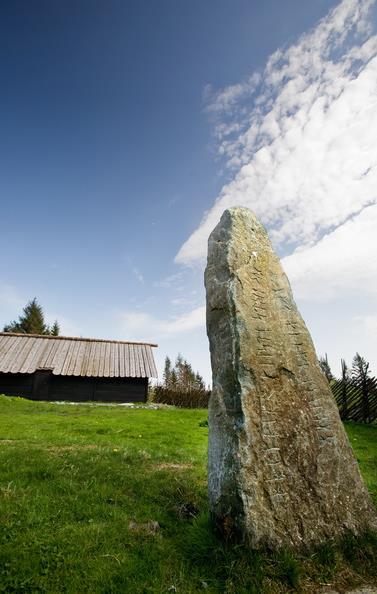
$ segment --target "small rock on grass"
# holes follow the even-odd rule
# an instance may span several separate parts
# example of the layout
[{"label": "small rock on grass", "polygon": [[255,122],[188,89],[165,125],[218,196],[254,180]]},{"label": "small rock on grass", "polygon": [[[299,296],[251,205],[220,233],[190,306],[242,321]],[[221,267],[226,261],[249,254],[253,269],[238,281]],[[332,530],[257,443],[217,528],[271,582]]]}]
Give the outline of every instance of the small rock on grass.
[{"label": "small rock on grass", "polygon": [[138,523],[135,521],[130,521],[129,524],[128,528],[136,532],[146,531],[152,534],[156,534],[160,529],[160,524],[156,521],[151,520],[145,523]]}]

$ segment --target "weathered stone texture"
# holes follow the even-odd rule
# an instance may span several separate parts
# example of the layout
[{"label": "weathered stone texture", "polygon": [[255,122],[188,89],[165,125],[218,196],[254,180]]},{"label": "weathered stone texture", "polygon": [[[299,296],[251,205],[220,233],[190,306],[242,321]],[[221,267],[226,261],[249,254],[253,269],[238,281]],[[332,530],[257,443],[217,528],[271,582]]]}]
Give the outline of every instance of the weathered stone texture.
[{"label": "weathered stone texture", "polygon": [[209,238],[208,262],[205,275],[207,295],[207,329],[210,345],[213,379],[213,390],[209,410],[209,493],[211,509],[221,529],[227,534],[240,534],[253,546],[308,546],[339,535],[348,530],[357,533],[377,526],[375,513],[341,422],[330,388],[319,366],[311,338],[294,302],[288,280],[273,250],[266,231],[249,209],[232,208],[225,211],[220,222]]}]

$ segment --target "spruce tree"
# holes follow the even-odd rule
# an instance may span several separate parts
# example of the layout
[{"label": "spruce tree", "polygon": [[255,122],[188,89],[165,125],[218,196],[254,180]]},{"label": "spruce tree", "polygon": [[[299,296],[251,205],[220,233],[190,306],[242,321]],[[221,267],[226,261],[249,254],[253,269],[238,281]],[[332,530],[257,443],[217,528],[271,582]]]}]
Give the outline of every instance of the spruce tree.
[{"label": "spruce tree", "polygon": [[171,383],[171,372],[172,374],[171,362],[170,357],[166,356],[165,360],[163,376],[163,383],[165,387],[169,387]]},{"label": "spruce tree", "polygon": [[356,385],[360,387],[362,396],[362,408],[363,422],[370,422],[370,374],[369,363],[357,352],[354,358],[351,372],[352,378],[356,384]]},{"label": "spruce tree", "polygon": [[201,375],[200,375],[198,371],[195,376],[195,377],[196,386],[198,389],[205,390],[206,387],[203,379]]},{"label": "spruce tree", "polygon": [[348,416],[348,387],[350,376],[348,367],[345,360],[341,358],[341,369],[342,375],[341,379],[342,401],[342,420],[347,420]]},{"label": "spruce tree", "polygon": [[327,354],[325,354],[325,356],[320,357],[319,362],[319,364],[321,368],[329,383],[334,379],[328,360]]},{"label": "spruce tree", "polygon": [[172,387],[171,388],[176,390],[178,381],[177,380],[177,374],[175,368],[173,368],[171,372],[170,381],[170,383],[168,387]]},{"label": "spruce tree", "polygon": [[361,381],[366,381],[370,375],[369,364],[358,352],[353,359],[351,372],[353,379]]},{"label": "spruce tree", "polygon": [[59,324],[57,320],[56,319],[54,323],[52,326],[49,330],[51,330],[47,333],[54,336],[58,336],[60,333],[60,328]]},{"label": "spruce tree", "polygon": [[38,303],[36,298],[33,298],[23,309],[23,314],[19,316],[18,321],[14,321],[4,327],[3,331],[8,332],[45,335],[51,334],[55,335],[59,335],[59,326],[57,320],[51,328],[46,324],[42,307]]},{"label": "spruce tree", "polygon": [[194,389],[205,390],[205,384],[201,375],[197,372],[195,373],[190,363],[179,353],[176,359],[174,366],[172,366],[171,361],[167,356],[165,360],[163,375],[163,387],[172,389],[174,390],[189,391]]},{"label": "spruce tree", "polygon": [[345,360],[343,359],[341,359],[341,364],[342,380],[343,382],[347,382],[349,379],[349,370]]}]

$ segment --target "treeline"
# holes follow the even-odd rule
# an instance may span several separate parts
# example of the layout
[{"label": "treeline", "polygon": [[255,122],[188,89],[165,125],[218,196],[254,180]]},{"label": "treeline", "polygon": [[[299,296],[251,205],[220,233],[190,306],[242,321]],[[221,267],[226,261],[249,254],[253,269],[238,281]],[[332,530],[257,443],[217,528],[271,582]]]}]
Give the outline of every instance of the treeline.
[{"label": "treeline", "polygon": [[[353,359],[351,367],[349,367],[344,359],[341,359],[341,380],[347,380],[365,381],[371,377],[370,364],[357,352]],[[321,368],[330,384],[336,379],[330,367],[327,354],[323,355],[325,356],[320,357],[319,362]]]},{"label": "treeline", "polygon": [[344,359],[341,359],[341,377],[337,378],[333,375],[326,355],[320,358],[319,362],[322,370],[328,380],[340,413],[342,420],[352,420],[357,422],[372,423],[377,419],[377,378],[372,376],[369,363],[357,352],[349,368]]},{"label": "treeline", "polygon": [[163,378],[163,382],[153,387],[151,391],[151,399],[154,402],[172,405],[187,408],[206,408],[208,405],[210,391],[206,386],[202,377],[199,373],[194,371],[190,363],[179,353],[173,366],[169,357],[166,357],[164,367]]},{"label": "treeline", "polygon": [[204,390],[206,387],[203,379],[199,372],[194,372],[191,365],[183,357],[179,353],[173,366],[169,357],[167,356],[165,360],[163,376],[163,387],[175,390],[188,390],[193,389]]}]

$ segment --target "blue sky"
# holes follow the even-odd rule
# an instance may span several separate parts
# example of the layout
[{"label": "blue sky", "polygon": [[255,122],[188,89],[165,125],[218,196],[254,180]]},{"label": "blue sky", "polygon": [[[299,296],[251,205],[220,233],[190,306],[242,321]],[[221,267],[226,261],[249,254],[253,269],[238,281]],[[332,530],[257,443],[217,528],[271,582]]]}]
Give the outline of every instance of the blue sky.
[{"label": "blue sky", "polygon": [[206,239],[226,206],[240,204],[252,207],[266,225],[291,280],[296,300],[312,333],[319,354],[327,352],[335,370],[342,355],[349,360],[357,350],[366,356],[377,373],[376,341],[377,327],[376,163],[376,8],[374,0],[313,1],[178,0],[98,1],[13,1],[0,4],[0,192],[2,231],[0,238],[0,325],[16,318],[27,301],[36,295],[50,320],[59,319],[63,334],[158,341],[158,363],[181,352],[210,381],[210,366],[204,322],[203,268]]}]

